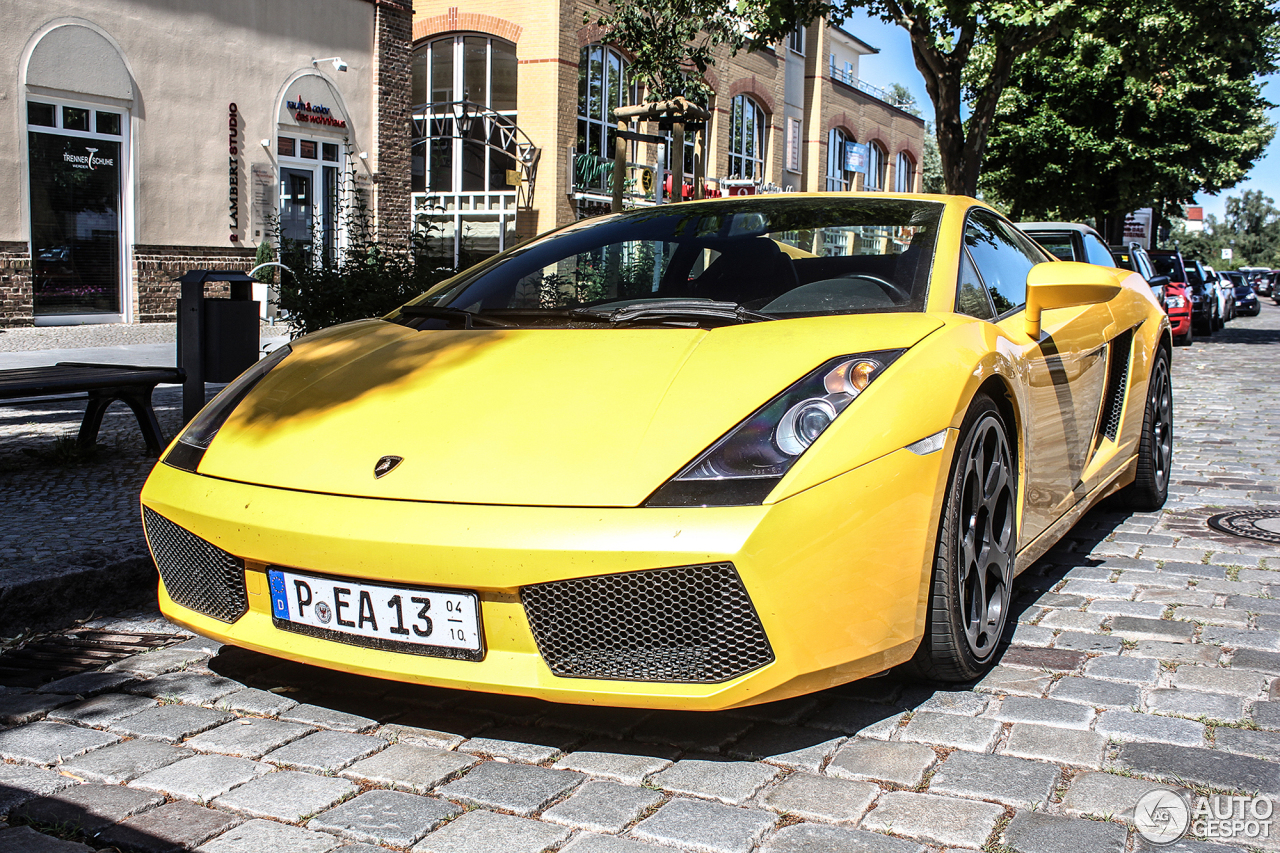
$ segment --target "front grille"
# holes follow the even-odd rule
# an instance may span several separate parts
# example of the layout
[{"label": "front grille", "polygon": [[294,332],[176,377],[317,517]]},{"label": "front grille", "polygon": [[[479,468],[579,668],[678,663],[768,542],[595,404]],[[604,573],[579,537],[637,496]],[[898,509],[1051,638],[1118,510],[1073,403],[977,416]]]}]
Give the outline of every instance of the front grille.
[{"label": "front grille", "polygon": [[556,676],[651,682],[714,683],[726,681],[771,663],[775,657],[751,601],[732,563],[637,571],[539,584],[521,588],[521,598],[542,657]]},{"label": "front grille", "polygon": [[143,511],[146,534],[160,574],[168,594],[177,604],[231,624],[245,614],[248,610],[243,561],[193,534],[145,506]]}]

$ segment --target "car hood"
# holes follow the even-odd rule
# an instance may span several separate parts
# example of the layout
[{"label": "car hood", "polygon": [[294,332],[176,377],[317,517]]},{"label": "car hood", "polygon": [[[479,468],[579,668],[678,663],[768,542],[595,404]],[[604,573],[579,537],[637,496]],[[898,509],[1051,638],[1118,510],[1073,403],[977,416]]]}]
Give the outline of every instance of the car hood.
[{"label": "car hood", "polygon": [[[513,505],[635,507],[709,445],[761,405],[829,358],[855,353],[909,347],[943,323],[922,313],[792,319],[713,329],[507,329],[417,331],[377,319],[346,325],[294,342],[292,354],[266,376],[225,423],[200,463],[199,474],[281,488],[373,498]],[[393,471],[375,478],[375,465],[386,455],[404,459]]]}]

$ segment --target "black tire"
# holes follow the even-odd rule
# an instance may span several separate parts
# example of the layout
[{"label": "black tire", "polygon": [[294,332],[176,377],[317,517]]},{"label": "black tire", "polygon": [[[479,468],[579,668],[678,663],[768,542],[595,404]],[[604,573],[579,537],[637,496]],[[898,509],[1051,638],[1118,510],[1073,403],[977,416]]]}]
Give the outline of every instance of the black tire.
[{"label": "black tire", "polygon": [[1017,470],[1004,419],[991,397],[980,395],[975,398],[961,425],[960,439],[950,473],[937,539],[924,637],[913,661],[914,669],[923,676],[942,681],[962,682],[979,678],[995,660],[1009,612],[1016,545]]},{"label": "black tire", "polygon": [[1183,335],[1175,336],[1173,339],[1174,346],[1191,346],[1193,341],[1193,333],[1190,323],[1187,330]]},{"label": "black tire", "polygon": [[1166,502],[1171,471],[1173,432],[1173,405],[1168,350],[1158,347],[1148,383],[1148,391],[1138,455],[1136,476],[1134,482],[1119,493],[1120,502],[1130,509],[1148,512],[1160,509]]}]

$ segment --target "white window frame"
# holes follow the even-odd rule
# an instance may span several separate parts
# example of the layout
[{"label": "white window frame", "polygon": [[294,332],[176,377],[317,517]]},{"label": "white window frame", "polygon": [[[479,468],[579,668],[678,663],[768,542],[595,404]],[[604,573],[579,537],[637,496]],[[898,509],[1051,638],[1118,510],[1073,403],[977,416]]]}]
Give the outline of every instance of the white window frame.
[{"label": "white window frame", "polygon": [[901,151],[897,156],[895,164],[894,187],[894,192],[907,193],[914,192],[915,180],[915,161],[907,151]]},{"label": "white window frame", "polygon": [[847,144],[854,141],[842,128],[832,128],[828,135],[826,191],[843,192],[852,191],[856,173],[844,170],[845,148]]},{"label": "white window frame", "polygon": [[[513,236],[518,194],[518,188],[495,188],[489,185],[493,150],[485,146],[485,190],[462,190],[463,140],[454,136],[452,143],[450,190],[431,190],[431,156],[429,143],[424,143],[425,192],[413,193],[411,217],[416,231],[420,217],[443,224],[448,220],[452,223],[453,256],[456,261],[461,255],[468,221],[478,219],[498,222],[498,252],[514,244]],[[432,76],[436,45],[452,41],[453,59],[452,101],[460,100],[465,89],[465,38],[487,39],[484,98],[469,97],[469,100],[487,107],[492,106],[494,42],[508,44],[515,52],[516,44],[485,32],[453,32],[434,38],[425,45],[427,60],[424,64],[426,98],[432,98]],[[424,119],[428,134],[433,121],[445,121],[452,128],[452,113],[434,112],[414,115],[415,120]],[[516,125],[519,108],[495,111]]]},{"label": "white window frame", "polygon": [[887,152],[876,141],[869,141],[868,146],[867,170],[864,182],[864,190],[872,192],[879,192],[884,190],[885,170],[887,163]]},{"label": "white window frame", "polygon": [[[21,146],[22,162],[22,192],[25,197],[26,233],[30,249],[33,253],[32,262],[34,274],[34,253],[33,214],[30,195],[30,156],[27,133],[32,131],[85,139],[114,141],[120,144],[120,238],[119,254],[120,272],[118,285],[121,311],[117,313],[67,314],[36,316],[34,312],[34,290],[32,306],[34,325],[40,326],[121,323],[131,322],[133,315],[133,283],[131,249],[135,241],[133,223],[134,193],[133,160],[131,153],[131,109],[117,103],[97,102],[46,96],[27,92],[23,101]],[[65,129],[60,125],[63,106],[90,110],[91,115],[98,111],[119,113],[121,118],[121,134],[115,135]],[[30,102],[55,105],[55,127],[32,125],[28,122],[28,106]]]},{"label": "white window frame", "polygon": [[[733,97],[731,104],[729,130],[729,145],[727,177],[764,181],[769,127],[768,115],[760,104],[745,93]],[[748,150],[748,124],[751,120],[750,136],[755,138],[752,151]],[[753,174],[747,174],[749,165]],[[735,131],[740,134],[735,141]]]},{"label": "white window frame", "polygon": [[801,120],[793,117],[787,117],[786,157],[787,163],[786,168],[792,172],[799,173],[801,169],[802,125]]},{"label": "white window frame", "polygon": [[788,36],[788,46],[791,51],[803,57],[806,52],[806,35],[807,27],[803,24],[796,27]]}]

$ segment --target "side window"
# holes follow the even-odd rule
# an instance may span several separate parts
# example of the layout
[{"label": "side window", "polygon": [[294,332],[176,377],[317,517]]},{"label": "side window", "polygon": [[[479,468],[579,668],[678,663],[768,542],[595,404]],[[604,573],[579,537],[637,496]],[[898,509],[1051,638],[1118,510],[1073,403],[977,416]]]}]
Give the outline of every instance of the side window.
[{"label": "side window", "polygon": [[987,287],[991,300],[998,315],[1004,315],[1025,304],[1027,275],[1033,266],[1047,259],[1038,252],[1031,244],[994,216],[979,210],[971,214],[965,232],[965,243],[976,267]]},{"label": "side window", "polygon": [[1096,236],[1084,232],[1083,236],[1086,258],[1089,263],[1111,267],[1115,266],[1115,262],[1106,246]]},{"label": "side window", "polygon": [[962,249],[957,288],[956,312],[984,320],[992,320],[995,315],[982,283],[967,252]]}]

